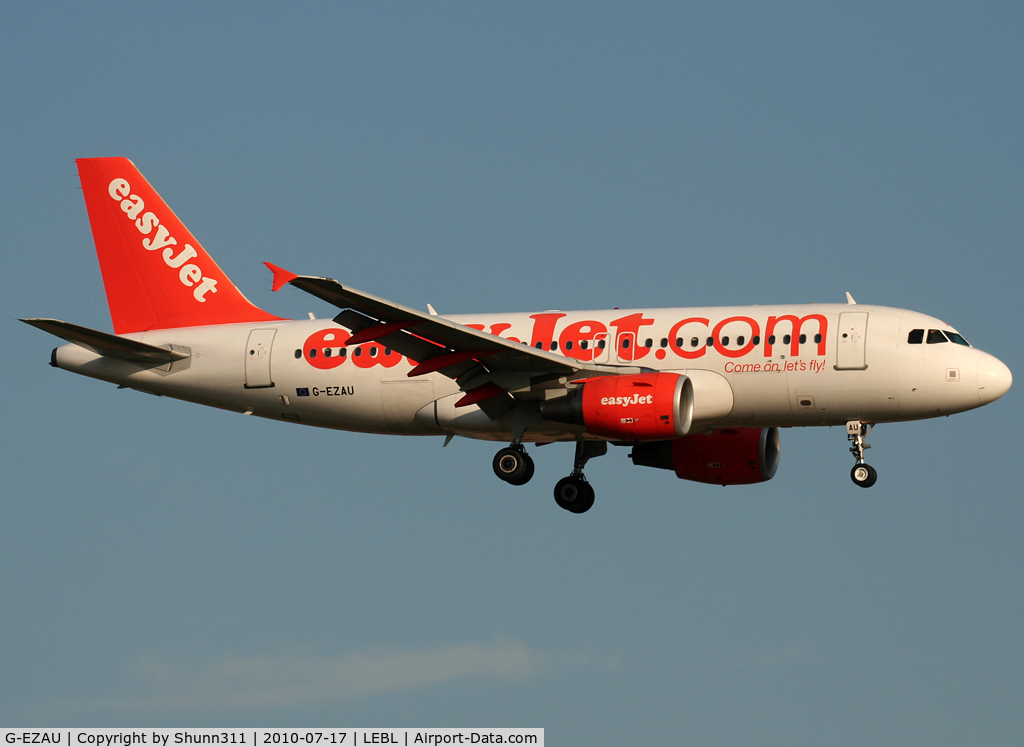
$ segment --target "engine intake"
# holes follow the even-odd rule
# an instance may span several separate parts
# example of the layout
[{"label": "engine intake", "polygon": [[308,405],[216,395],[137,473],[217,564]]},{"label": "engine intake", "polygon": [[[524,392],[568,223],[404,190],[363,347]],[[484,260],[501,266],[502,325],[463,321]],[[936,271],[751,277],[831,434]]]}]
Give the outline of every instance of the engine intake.
[{"label": "engine intake", "polygon": [[723,485],[751,484],[767,481],[775,475],[780,459],[780,436],[777,428],[747,428],[725,429],[706,434],[696,434],[654,443],[644,443],[634,446],[630,457],[636,465],[674,470],[678,478],[704,483]]}]

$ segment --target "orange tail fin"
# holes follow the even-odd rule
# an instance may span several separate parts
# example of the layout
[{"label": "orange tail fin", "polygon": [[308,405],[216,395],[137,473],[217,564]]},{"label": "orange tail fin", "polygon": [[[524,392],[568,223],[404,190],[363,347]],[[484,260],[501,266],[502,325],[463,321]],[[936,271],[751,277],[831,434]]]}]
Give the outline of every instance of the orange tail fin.
[{"label": "orange tail fin", "polygon": [[249,302],[228,278],[132,163],[127,158],[91,158],[77,160],[83,190],[115,333],[121,334],[155,329],[280,320]]}]

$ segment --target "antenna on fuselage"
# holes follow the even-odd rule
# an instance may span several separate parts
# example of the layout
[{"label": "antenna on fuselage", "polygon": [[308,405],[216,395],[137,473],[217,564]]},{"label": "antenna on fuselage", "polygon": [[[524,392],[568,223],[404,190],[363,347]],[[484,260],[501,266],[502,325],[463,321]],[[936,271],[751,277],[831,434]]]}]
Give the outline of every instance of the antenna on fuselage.
[{"label": "antenna on fuselage", "polygon": [[847,290],[846,295],[847,303],[851,305],[856,305],[856,302],[850,293]]}]

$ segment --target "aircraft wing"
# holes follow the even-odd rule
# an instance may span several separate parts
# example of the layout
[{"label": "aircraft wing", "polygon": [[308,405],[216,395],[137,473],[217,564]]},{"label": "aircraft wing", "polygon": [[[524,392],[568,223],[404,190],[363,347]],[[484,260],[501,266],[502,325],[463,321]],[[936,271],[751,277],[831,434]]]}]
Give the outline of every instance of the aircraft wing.
[{"label": "aircraft wing", "polygon": [[264,263],[274,274],[273,291],[290,284],[344,310],[333,321],[353,331],[348,345],[374,341],[385,345],[410,358],[418,364],[408,373],[411,377],[437,371],[455,380],[466,394],[457,406],[480,403],[485,412],[495,407],[484,407],[483,402],[508,394],[525,399],[546,399],[565,393],[564,387],[569,381],[599,376],[639,373],[647,369],[634,366],[599,365],[575,360],[533,347],[526,343],[518,343],[345,286],[330,278],[296,275],[270,263]]}]

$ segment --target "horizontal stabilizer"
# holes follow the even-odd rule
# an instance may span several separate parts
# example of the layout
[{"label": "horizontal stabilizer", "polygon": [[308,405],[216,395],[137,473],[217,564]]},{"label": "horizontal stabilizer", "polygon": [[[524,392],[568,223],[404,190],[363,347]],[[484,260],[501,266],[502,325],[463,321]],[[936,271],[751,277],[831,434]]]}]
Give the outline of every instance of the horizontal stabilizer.
[{"label": "horizontal stabilizer", "polygon": [[158,347],[141,342],[53,319],[19,319],[24,322],[102,356],[151,365],[165,365],[181,359],[190,357],[188,353]]}]

